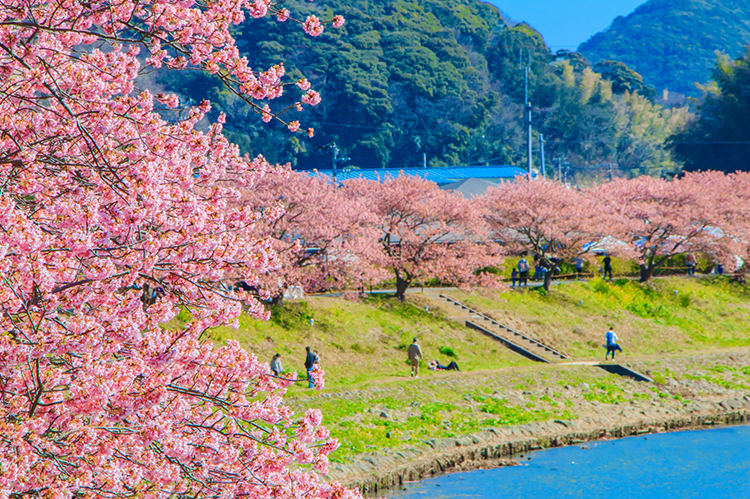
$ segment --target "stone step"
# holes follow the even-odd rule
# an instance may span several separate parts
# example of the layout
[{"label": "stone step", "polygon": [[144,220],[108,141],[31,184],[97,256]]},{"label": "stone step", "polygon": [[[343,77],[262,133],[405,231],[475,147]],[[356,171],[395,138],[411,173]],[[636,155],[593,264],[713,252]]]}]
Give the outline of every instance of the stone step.
[{"label": "stone step", "polygon": [[[455,307],[469,312],[478,318],[484,323],[490,324],[480,326],[473,322],[473,325],[491,332],[493,336],[503,337],[506,340],[515,344],[514,341],[520,341],[524,346],[524,350],[534,350],[538,351],[543,355],[549,355],[553,359],[557,361],[572,360],[568,356],[534,339],[523,333],[516,331],[509,327],[485,315],[450,297],[440,293],[439,297]],[[513,340],[506,335],[511,332]]]},{"label": "stone step", "polygon": [[500,342],[505,346],[516,353],[536,362],[550,363],[550,361],[543,357],[501,336],[496,334],[484,327],[467,320],[466,323],[467,327],[473,328],[494,339]]}]

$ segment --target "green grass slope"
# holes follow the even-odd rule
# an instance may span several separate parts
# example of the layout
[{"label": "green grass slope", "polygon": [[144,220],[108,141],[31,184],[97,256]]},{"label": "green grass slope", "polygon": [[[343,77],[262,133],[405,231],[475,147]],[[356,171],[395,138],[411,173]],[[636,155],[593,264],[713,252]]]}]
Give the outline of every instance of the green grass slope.
[{"label": "green grass slope", "polygon": [[[609,407],[631,407],[636,411],[669,401],[672,410],[687,406],[681,391],[671,391],[669,379],[696,380],[727,389],[750,389],[750,366],[726,367],[720,358],[707,367],[684,360],[693,355],[713,355],[709,350],[750,345],[750,292],[744,287],[719,277],[684,278],[660,278],[645,286],[631,280],[570,282],[555,286],[549,295],[536,288],[502,293],[482,289],[473,293],[449,292],[455,297],[572,355],[576,359],[601,359],[604,331],[613,324],[625,350],[618,358],[648,372],[658,384],[637,383],[587,366],[551,366],[532,363],[476,332],[450,320],[421,292],[408,293],[406,304],[380,295],[357,301],[328,297],[312,297],[273,308],[271,321],[260,321],[243,316],[238,330],[221,328],[211,331],[210,338],[218,344],[234,338],[265,362],[276,352],[281,353],[285,370],[303,373],[304,346],[318,349],[327,378],[324,391],[309,390],[303,382],[289,388],[285,401],[299,414],[311,407],[322,409],[326,426],[342,445],[332,457],[336,467],[368,452],[398,452],[402,449],[432,447],[437,440],[471,434],[485,428],[499,428],[540,421],[586,419]],[[457,360],[463,372],[433,372],[423,368],[419,380],[410,378],[405,351],[413,336],[419,337],[426,359]],[[669,369],[685,370],[679,376]],[[180,317],[171,325],[180,327]]]},{"label": "green grass slope", "polygon": [[[211,332],[211,338],[217,342],[234,339],[267,363],[274,353],[280,353],[285,370],[304,373],[305,346],[318,350],[326,377],[326,385],[331,388],[341,388],[407,376],[409,372],[406,350],[413,337],[417,337],[427,361],[437,357],[442,361],[456,360],[463,370],[487,370],[520,365],[529,365],[530,361],[520,358],[492,340],[445,318],[439,310],[426,311],[418,296],[404,303],[388,298],[378,296],[357,301],[326,297],[286,303],[282,306],[273,308],[271,321],[265,322],[242,316],[239,330],[220,328]],[[424,361],[422,376],[430,376]]]},{"label": "green grass slope", "polygon": [[589,281],[565,283],[554,287],[549,295],[540,289],[516,291],[511,293],[453,293],[456,298],[508,325],[518,328],[578,359],[598,358],[603,355],[604,334],[609,326],[614,327],[627,356],[641,356],[750,345],[750,293],[747,288],[730,282],[725,278],[692,278],[673,277],[657,279],[647,284],[623,279],[612,282],[596,279]]}]

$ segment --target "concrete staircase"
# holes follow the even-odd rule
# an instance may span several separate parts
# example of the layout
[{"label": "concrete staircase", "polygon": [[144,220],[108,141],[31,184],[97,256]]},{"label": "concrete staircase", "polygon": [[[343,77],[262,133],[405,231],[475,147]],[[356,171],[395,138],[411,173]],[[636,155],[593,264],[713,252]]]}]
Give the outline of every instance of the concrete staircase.
[{"label": "concrete staircase", "polygon": [[583,365],[602,369],[610,373],[629,378],[642,382],[654,382],[651,378],[626,366],[613,362],[604,362],[592,360],[575,361],[568,356],[540,342],[527,334],[515,330],[452,298],[439,289],[422,289],[423,295],[429,297],[430,301],[446,312],[449,319],[466,325],[494,339],[512,351],[529,359],[540,363],[564,365]]},{"label": "concrete staircase", "polygon": [[570,357],[542,343],[526,334],[517,331],[493,319],[442,293],[432,296],[441,303],[441,308],[446,308],[450,311],[459,314],[451,316],[453,319],[464,323],[469,327],[473,328],[498,341],[506,347],[518,354],[535,361],[545,363],[559,363],[571,360]]}]

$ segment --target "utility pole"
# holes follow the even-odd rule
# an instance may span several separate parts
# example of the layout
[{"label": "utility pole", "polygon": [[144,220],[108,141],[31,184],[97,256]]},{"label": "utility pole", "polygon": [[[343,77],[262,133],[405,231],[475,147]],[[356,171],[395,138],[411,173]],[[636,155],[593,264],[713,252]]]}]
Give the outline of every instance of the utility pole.
[{"label": "utility pole", "polygon": [[532,151],[532,123],[531,104],[528,97],[528,82],[530,69],[528,61],[524,69],[525,79],[524,115],[525,121],[525,125],[527,129],[527,143],[528,147],[527,156],[527,162],[529,179],[530,177],[531,179],[533,166]]},{"label": "utility pole", "polygon": [[423,168],[427,168],[427,157],[426,152],[423,152]]},{"label": "utility pole", "polygon": [[540,156],[541,163],[541,167],[543,179],[546,180],[545,155],[544,157],[544,135],[540,133],[540,150],[541,158]]}]

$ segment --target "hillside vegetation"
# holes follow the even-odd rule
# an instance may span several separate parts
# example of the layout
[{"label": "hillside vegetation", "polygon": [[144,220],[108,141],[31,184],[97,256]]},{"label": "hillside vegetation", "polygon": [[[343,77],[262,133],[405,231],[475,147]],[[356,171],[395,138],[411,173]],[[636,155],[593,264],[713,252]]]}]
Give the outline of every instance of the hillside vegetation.
[{"label": "hillside vegetation", "polygon": [[[550,294],[539,288],[518,288],[505,292],[478,290],[472,293],[456,290],[448,292],[453,297],[580,360],[598,360],[603,354],[602,342],[606,329],[612,325],[620,337],[626,358],[687,352],[699,349],[750,346],[750,290],[722,276],[696,278],[664,277],[643,285],[627,278],[610,282],[599,279],[559,283]],[[490,339],[450,319],[451,310],[444,311],[418,290],[413,291],[404,303],[381,293],[357,300],[328,296],[314,296],[273,306],[270,321],[261,321],[242,315],[238,330],[225,327],[212,330],[210,336],[216,343],[234,339],[262,360],[269,361],[274,353],[280,353],[286,370],[305,374],[303,366],[305,347],[310,346],[319,352],[329,388],[349,387],[407,376],[406,349],[414,337],[418,337],[426,359],[456,360],[464,371],[488,370],[532,364]]]},{"label": "hillside vegetation", "polygon": [[[356,302],[335,297],[313,297],[273,307],[271,321],[265,322],[242,317],[239,330],[220,328],[209,333],[216,343],[235,338],[264,361],[280,352],[286,370],[303,373],[304,346],[319,350],[326,376],[326,388],[321,392],[307,389],[304,382],[289,388],[290,405],[300,412],[314,406],[323,409],[327,425],[343,445],[333,460],[344,462],[365,451],[398,447],[436,438],[465,435],[487,427],[498,427],[555,419],[575,419],[580,416],[575,396],[600,405],[626,402],[634,398],[657,401],[670,395],[652,386],[619,381],[618,377],[583,368],[568,368],[542,372],[543,367],[514,354],[493,341],[453,321],[418,291],[408,294],[406,304],[380,294]],[[610,282],[598,280],[560,284],[550,295],[538,289],[517,290],[499,294],[495,291],[449,292],[477,309],[551,344],[579,360],[603,358],[603,334],[612,324],[624,349],[618,360],[628,363],[647,360],[660,384],[672,375],[658,364],[664,359],[721,349],[750,346],[750,291],[721,277],[688,278],[661,278],[646,286],[629,280]],[[428,371],[424,361],[419,380],[410,379],[405,350],[414,335],[418,337],[427,361],[437,357],[443,364],[455,359],[463,372],[453,373]],[[708,383],[729,383],[722,377],[708,377]],[[522,396],[531,387],[537,387],[542,394]],[[748,388],[749,370],[738,383]],[[562,386],[584,387],[571,391]]]},{"label": "hillside vegetation", "polygon": [[747,119],[750,109],[750,45],[741,56],[734,60],[728,57],[721,57],[712,73],[713,78],[699,107],[698,117],[672,139],[677,153],[684,161],[686,170],[696,171],[709,169],[728,172],[750,170],[750,123]]},{"label": "hillside vegetation", "polygon": [[690,96],[700,96],[700,91],[695,83],[704,84],[709,81],[716,59],[716,51],[735,57],[743,53],[745,44],[750,43],[750,2],[746,0],[649,0],[628,16],[615,19],[609,29],[595,35],[579,47],[579,51],[593,62],[613,59],[625,63],[643,76],[645,80],[659,91],[664,89]]},{"label": "hillside vegetation", "polygon": [[457,298],[503,322],[507,322],[578,359],[600,359],[602,352],[603,335],[609,326],[613,326],[626,350],[626,357],[683,353],[694,349],[735,347],[750,345],[748,326],[750,319],[750,294],[745,287],[729,283],[723,278],[690,279],[673,277],[657,279],[646,285],[630,280],[622,279],[612,282],[596,279],[591,281],[560,284],[549,294],[537,291],[507,293],[498,295],[455,293]]},{"label": "hillside vegetation", "polygon": [[[313,2],[289,0],[290,8],[302,18],[312,13],[324,18],[335,11],[348,19],[343,29],[327,30],[315,41],[291,24],[272,20],[248,20],[237,32],[238,43],[253,68],[260,70],[282,62],[292,79],[305,75],[322,94],[323,102],[311,111],[282,115],[316,129],[313,140],[291,135],[281,123],[263,124],[256,113],[205,74],[176,78],[170,73],[160,73],[154,81],[198,103],[207,96],[214,104],[214,110],[227,112],[226,134],[246,152],[263,154],[272,162],[290,162],[298,168],[329,168],[332,154],[319,148],[335,141],[352,167],[422,167],[424,154],[430,166],[478,164],[524,164],[527,156],[523,126],[524,75],[519,65],[519,55],[529,67],[529,98],[533,106],[534,142],[533,163],[540,165],[538,133],[545,134],[547,164],[558,162],[568,175],[610,173],[610,163],[627,174],[650,173],[680,169],[663,144],[670,133],[680,129],[689,115],[685,109],[666,110],[649,100],[653,92],[638,74],[621,64],[612,62],[593,67],[578,54],[550,52],[541,35],[525,24],[509,25],[495,7],[477,0],[396,0],[385,2],[366,0],[320,0]],[[285,98],[268,102],[274,112],[293,103]],[[258,31],[268,35],[258,39]]]}]

